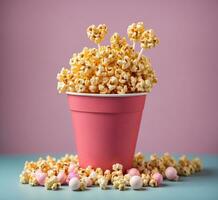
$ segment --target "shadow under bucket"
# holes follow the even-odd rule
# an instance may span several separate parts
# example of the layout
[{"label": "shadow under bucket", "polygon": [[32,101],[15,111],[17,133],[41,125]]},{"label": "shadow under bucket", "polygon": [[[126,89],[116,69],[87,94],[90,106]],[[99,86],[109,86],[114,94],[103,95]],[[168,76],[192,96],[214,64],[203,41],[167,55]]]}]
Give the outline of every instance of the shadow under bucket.
[{"label": "shadow under bucket", "polygon": [[125,94],[121,95],[117,94],[89,94],[67,93],[68,101],[72,115],[72,121],[74,129],[74,134],[77,151],[79,158],[79,163],[82,168],[84,168],[90,165],[95,168],[100,167],[103,169],[111,169],[112,165],[116,163],[123,164],[124,170],[132,167],[132,162],[134,154],[143,110],[146,97],[146,93]]}]

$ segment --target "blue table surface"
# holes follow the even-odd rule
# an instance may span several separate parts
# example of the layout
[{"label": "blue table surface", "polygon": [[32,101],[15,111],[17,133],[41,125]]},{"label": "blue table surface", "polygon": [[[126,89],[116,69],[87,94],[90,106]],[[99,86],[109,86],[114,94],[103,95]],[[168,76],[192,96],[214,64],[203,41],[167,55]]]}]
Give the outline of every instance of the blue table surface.
[{"label": "blue table surface", "polygon": [[[0,155],[0,200],[13,199],[35,199],[39,200],[47,199],[45,200],[53,199],[51,200],[62,199],[96,199],[94,200],[103,199],[150,199],[154,200],[159,199],[163,200],[168,199],[214,199],[218,200],[218,155],[206,155],[200,156],[204,164],[204,168],[202,172],[193,175],[189,177],[183,177],[177,182],[164,181],[164,183],[161,187],[155,188],[148,187],[145,189],[140,191],[136,191],[129,189],[125,191],[121,191],[110,188],[107,190],[102,190],[97,187],[92,187],[85,191],[72,191],[66,186],[62,186],[60,190],[56,191],[49,191],[42,187],[32,187],[28,185],[22,184],[19,183],[19,175],[23,168],[24,162],[27,160],[36,160],[40,155],[16,156],[12,156]],[[189,156],[190,159],[193,156]]]}]

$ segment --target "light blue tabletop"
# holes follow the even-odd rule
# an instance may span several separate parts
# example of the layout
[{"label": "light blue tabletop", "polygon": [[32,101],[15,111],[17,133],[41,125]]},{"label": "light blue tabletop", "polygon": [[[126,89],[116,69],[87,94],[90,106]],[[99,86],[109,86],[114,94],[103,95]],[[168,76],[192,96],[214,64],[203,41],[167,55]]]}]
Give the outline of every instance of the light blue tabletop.
[{"label": "light blue tabletop", "polygon": [[162,199],[160,200],[171,199],[177,200],[184,199],[203,199],[205,200],[214,199],[218,200],[218,156],[209,156],[209,155],[199,157],[203,160],[204,166],[204,170],[190,177],[183,177],[177,182],[164,181],[163,187],[155,188],[151,188],[149,187],[144,190],[139,191],[135,191],[128,189],[125,191],[113,190],[115,189],[102,190],[97,187],[93,187],[85,191],[79,191],[75,192],[69,190],[68,186],[61,187],[61,189],[57,191],[48,191],[43,187],[32,187],[28,185],[24,185],[19,183],[19,175],[23,168],[24,162],[27,160],[33,160],[37,159],[40,155],[30,156],[6,156],[0,155],[0,200],[4,200],[11,199],[9,200],[17,199],[28,200],[32,199],[41,200],[48,199],[57,200],[55,199],[62,200],[74,199],[78,200],[87,199],[93,199],[97,200],[101,199],[108,200],[116,199],[149,200],[147,199],[155,200]]}]

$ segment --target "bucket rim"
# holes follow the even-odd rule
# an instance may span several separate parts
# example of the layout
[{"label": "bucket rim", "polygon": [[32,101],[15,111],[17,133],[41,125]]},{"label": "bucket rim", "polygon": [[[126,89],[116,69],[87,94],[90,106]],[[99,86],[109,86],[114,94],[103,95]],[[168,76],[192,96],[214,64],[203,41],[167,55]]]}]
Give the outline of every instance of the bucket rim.
[{"label": "bucket rim", "polygon": [[95,93],[84,93],[70,92],[66,92],[67,95],[76,96],[80,96],[95,97],[129,97],[140,96],[144,96],[148,94],[149,93],[142,92],[138,93],[134,93],[118,94],[101,94],[97,93],[99,94]]}]

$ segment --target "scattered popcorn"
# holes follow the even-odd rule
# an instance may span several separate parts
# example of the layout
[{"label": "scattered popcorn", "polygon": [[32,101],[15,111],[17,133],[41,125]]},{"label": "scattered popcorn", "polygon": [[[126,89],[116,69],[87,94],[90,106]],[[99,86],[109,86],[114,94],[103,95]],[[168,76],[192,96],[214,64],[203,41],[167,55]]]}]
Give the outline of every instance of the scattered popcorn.
[{"label": "scattered popcorn", "polygon": [[89,177],[83,176],[85,177],[80,178],[83,180],[81,181],[84,181],[87,187],[91,187],[93,184],[93,182],[91,178]]},{"label": "scattered popcorn", "polygon": [[67,154],[58,160],[57,161],[54,157],[48,156],[44,159],[40,158],[36,161],[25,162],[23,171],[20,175],[20,182],[24,184],[29,184],[33,186],[44,185],[47,190],[57,190],[62,184],[68,183],[71,190],[84,190],[88,187],[92,187],[94,185],[98,186],[102,189],[106,189],[111,183],[115,189],[121,190],[125,190],[127,186],[131,186],[132,189],[136,190],[145,187],[157,187],[162,185],[164,177],[170,180],[178,180],[179,176],[187,176],[200,171],[204,168],[201,161],[198,157],[190,160],[185,156],[181,156],[178,161],[168,153],[166,153],[162,156],[159,157],[155,154],[151,155],[149,160],[145,159],[144,155],[140,152],[135,154],[133,161],[133,167],[125,172],[123,168],[122,164],[116,163],[110,167],[111,169],[104,170],[100,168],[93,169],[90,165],[83,169],[79,165],[78,155],[69,155]]},{"label": "scattered popcorn", "polygon": [[124,178],[125,182],[126,185],[129,186],[130,186],[130,180],[131,176],[129,174],[125,174],[123,178]]},{"label": "scattered popcorn", "polygon": [[125,190],[126,186],[126,182],[124,178],[122,177],[124,176],[119,176],[118,178],[117,176],[113,182],[113,187],[116,189],[121,190],[119,191]]},{"label": "scattered popcorn", "polygon": [[20,176],[20,182],[23,184],[28,184],[29,182],[29,180],[30,176],[28,172],[24,171],[20,174],[19,178]]},{"label": "scattered popcorn", "polygon": [[110,181],[112,176],[111,173],[111,171],[109,170],[105,170],[104,175],[107,180]]},{"label": "scattered popcorn", "polygon": [[149,186],[149,183],[151,178],[149,174],[146,174],[142,173],[141,176],[143,184],[144,187]]},{"label": "scattered popcorn", "polygon": [[[87,35],[89,39],[98,45],[98,48],[89,48],[85,47],[79,54],[74,53],[69,62],[71,69],[62,68],[61,70],[57,75],[57,90],[61,93],[69,92],[88,93],[113,94],[121,94],[139,92],[150,92],[153,87],[157,82],[157,77],[151,65],[150,59],[142,55],[143,49],[149,49],[158,45],[159,41],[157,37],[152,29],[145,29],[143,22],[134,23],[128,27],[127,33],[130,40],[133,41],[133,46],[128,44],[126,38],[121,36],[117,33],[113,34],[110,39],[110,45],[100,46],[100,44],[103,40],[108,30],[107,26],[104,23],[97,26],[92,25],[87,28]],[[141,42],[141,50],[139,53],[135,51],[135,42]]]},{"label": "scattered popcorn", "polygon": [[108,179],[106,177],[102,176],[98,179],[98,181],[99,187],[104,190],[107,189],[108,181]]},{"label": "scattered popcorn", "polygon": [[81,180],[80,178],[80,188],[78,188],[82,191],[86,189],[87,188],[87,184],[86,180],[82,178]]},{"label": "scattered popcorn", "polygon": [[112,183],[118,178],[123,176],[123,172],[120,170],[116,170],[118,171],[113,171],[111,174],[111,181]]},{"label": "scattered popcorn", "polygon": [[130,185],[132,189],[137,190],[142,188],[143,184],[142,178],[141,177],[136,175],[137,176],[132,176],[130,179]]},{"label": "scattered popcorn", "polygon": [[95,182],[97,178],[97,174],[94,170],[90,173],[89,177]]},{"label": "scattered popcorn", "polygon": [[32,172],[32,174],[29,179],[29,183],[31,186],[35,186],[39,185],[34,172],[33,174]]},{"label": "scattered popcorn", "polygon": [[151,178],[148,185],[152,187],[157,187],[158,185],[158,181],[156,179],[152,178]]},{"label": "scattered popcorn", "polygon": [[45,181],[45,186],[47,190],[57,190],[60,186],[61,185],[56,176],[54,176],[50,177],[49,178],[47,177]]}]

